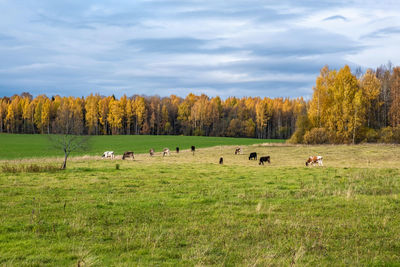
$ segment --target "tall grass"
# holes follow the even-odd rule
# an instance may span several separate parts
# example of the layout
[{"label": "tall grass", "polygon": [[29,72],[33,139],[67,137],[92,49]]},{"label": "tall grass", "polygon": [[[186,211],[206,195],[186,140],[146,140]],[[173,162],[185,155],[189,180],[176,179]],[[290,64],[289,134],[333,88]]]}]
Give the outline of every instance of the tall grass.
[{"label": "tall grass", "polygon": [[23,164],[13,164],[5,163],[0,166],[2,172],[7,173],[19,173],[23,172],[30,173],[51,172],[59,171],[61,167],[53,165],[55,164],[49,165],[28,164],[27,165]]}]

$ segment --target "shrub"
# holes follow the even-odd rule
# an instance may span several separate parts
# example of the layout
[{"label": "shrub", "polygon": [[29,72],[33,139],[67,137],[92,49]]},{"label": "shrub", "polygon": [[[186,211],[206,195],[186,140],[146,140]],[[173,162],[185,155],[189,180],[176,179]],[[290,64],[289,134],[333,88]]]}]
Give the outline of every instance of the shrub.
[{"label": "shrub", "polygon": [[392,143],[393,138],[393,134],[392,129],[391,127],[385,127],[380,130],[380,134],[379,142],[386,143]]},{"label": "shrub", "polygon": [[199,128],[196,128],[193,133],[194,136],[204,136],[205,135],[204,131]]},{"label": "shrub", "polygon": [[379,134],[377,130],[370,128],[365,128],[364,131],[364,135],[365,137],[364,142],[371,143],[375,143],[377,142],[379,138]]},{"label": "shrub", "polygon": [[400,127],[384,127],[386,128],[382,128],[379,135],[380,136],[379,141],[379,142],[386,143],[400,143]]},{"label": "shrub", "polygon": [[306,132],[306,131],[310,130],[311,126],[310,120],[309,119],[307,115],[302,115],[297,118],[296,125],[296,129],[292,136],[291,137],[287,142],[289,143],[296,144],[304,143],[304,136]]},{"label": "shrub", "polygon": [[329,136],[327,132],[324,128],[314,128],[309,131],[306,132],[304,136],[304,143],[307,144],[324,144],[329,143]]}]

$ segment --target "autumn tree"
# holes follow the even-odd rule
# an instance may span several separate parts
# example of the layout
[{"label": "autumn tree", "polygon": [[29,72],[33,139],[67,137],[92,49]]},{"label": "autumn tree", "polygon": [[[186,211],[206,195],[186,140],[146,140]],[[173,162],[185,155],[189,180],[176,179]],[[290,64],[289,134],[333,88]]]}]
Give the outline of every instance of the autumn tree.
[{"label": "autumn tree", "polygon": [[0,133],[4,132],[5,131],[6,119],[7,114],[8,110],[8,106],[9,104],[7,99],[0,99]]},{"label": "autumn tree", "polygon": [[85,115],[86,121],[86,125],[88,128],[88,134],[98,134],[99,132],[99,104],[98,104],[101,98],[98,94],[94,95],[92,94],[86,98],[85,103],[85,108],[86,112]]},{"label": "autumn tree", "polygon": [[146,103],[144,97],[138,96],[137,98],[136,96],[134,103],[136,119],[135,122],[135,133],[138,134],[142,133],[143,128],[147,114]]},{"label": "autumn tree", "polygon": [[108,134],[109,132],[108,122],[107,118],[109,113],[109,102],[111,101],[112,97],[104,97],[98,102],[99,120],[100,124],[101,124],[103,129],[102,130],[103,134]]},{"label": "autumn tree", "polygon": [[256,105],[255,110],[256,108],[256,117],[257,137],[260,138],[266,138],[267,136],[266,129],[268,121],[269,120],[271,115],[269,106],[268,105],[268,101],[265,97],[264,99],[259,101]]},{"label": "autumn tree", "polygon": [[397,67],[393,68],[393,73],[391,77],[390,84],[391,82],[391,104],[389,112],[390,122],[390,123],[392,127],[396,127],[400,126],[400,67]]},{"label": "autumn tree", "polygon": [[[118,134],[120,131],[123,125],[124,110],[121,102],[115,99],[111,99],[109,103],[109,115],[108,113],[107,119],[112,130],[112,134]],[[126,102],[125,101],[124,106],[126,106]]]},{"label": "autumn tree", "polygon": [[380,80],[376,76],[372,69],[368,69],[362,77],[360,81],[360,85],[363,93],[363,97],[365,98],[365,105],[366,115],[367,127],[377,128],[379,126],[376,124],[377,118],[377,112],[382,104],[379,99],[381,84]]}]

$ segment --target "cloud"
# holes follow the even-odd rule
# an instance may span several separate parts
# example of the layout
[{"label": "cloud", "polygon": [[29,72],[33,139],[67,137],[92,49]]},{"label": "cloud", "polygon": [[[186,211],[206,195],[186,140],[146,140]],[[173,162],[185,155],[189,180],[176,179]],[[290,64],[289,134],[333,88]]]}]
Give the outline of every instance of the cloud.
[{"label": "cloud", "polygon": [[361,37],[363,38],[384,38],[393,35],[399,35],[400,33],[400,27],[384,27],[386,28],[379,29],[370,33],[369,33],[365,35]]},{"label": "cloud", "polygon": [[343,16],[339,15],[335,15],[333,16],[328,17],[324,19],[323,20],[323,21],[336,20],[340,20],[347,21],[347,18]]},{"label": "cloud", "polygon": [[339,68],[346,64],[352,66],[373,67],[380,58],[385,62],[390,59],[396,66],[400,61],[397,51],[400,29],[398,4],[390,5],[389,1],[379,2],[354,0],[350,1],[316,0],[266,2],[259,0],[234,0],[227,2],[190,0],[186,1],[150,0],[127,1],[95,0],[79,1],[27,0],[25,1],[0,1],[1,12],[0,24],[0,95],[8,95],[29,90],[34,94],[88,95],[92,92],[98,92],[104,95],[158,94],[162,96],[173,93],[183,96],[191,92],[225,96],[310,96],[319,70],[326,64],[333,68]]},{"label": "cloud", "polygon": [[128,45],[138,49],[142,52],[159,53],[183,53],[192,52],[197,50],[201,50],[202,48],[207,42],[206,40],[200,40],[202,39],[179,37],[181,38],[160,38],[138,39],[133,39],[126,41]]},{"label": "cloud", "polygon": [[4,41],[13,40],[14,38],[8,35],[7,35],[0,33],[0,41]]}]

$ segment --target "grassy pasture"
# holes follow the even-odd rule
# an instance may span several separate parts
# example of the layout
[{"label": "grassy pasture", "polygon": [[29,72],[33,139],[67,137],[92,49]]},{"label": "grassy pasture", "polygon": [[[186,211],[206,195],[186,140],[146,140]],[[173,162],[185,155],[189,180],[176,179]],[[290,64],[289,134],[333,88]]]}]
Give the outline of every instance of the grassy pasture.
[{"label": "grassy pasture", "polygon": [[[84,156],[72,158],[67,171],[37,173],[0,173],[0,265],[21,266],[77,266],[79,262],[87,266],[210,265],[249,265],[253,266],[310,265],[334,266],[357,265],[400,265],[400,147],[387,145],[331,146],[292,146],[278,145],[255,145],[244,147],[244,155],[234,155],[234,146],[219,146],[199,149],[194,156],[187,150],[179,154],[173,153],[169,157],[137,155],[135,160],[101,160],[99,156]],[[247,160],[248,154],[254,151],[271,157],[271,165],[259,166],[257,162]],[[307,157],[314,154],[324,155],[324,167],[305,168],[304,164]],[[55,158],[8,161],[9,164],[52,163],[59,160]],[[220,156],[224,157],[224,165],[217,164]],[[120,164],[120,169],[116,171],[115,164]]]},{"label": "grassy pasture", "polygon": [[[90,142],[89,151],[80,151],[72,153],[72,155],[100,155],[105,151],[113,151],[117,154],[121,154],[125,151],[131,150],[137,153],[147,153],[151,147],[158,151],[162,151],[163,148],[167,147],[173,150],[178,146],[182,149],[189,149],[193,144],[198,148],[210,147],[218,145],[247,145],[265,143],[282,143],[285,141],[275,139],[269,140],[263,139],[237,138],[206,137],[188,136],[163,136],[135,135],[125,136],[119,135],[117,136],[95,136],[91,137]],[[63,156],[63,152],[53,148],[46,135],[9,134],[0,134],[0,160],[13,159],[43,157]]]}]

